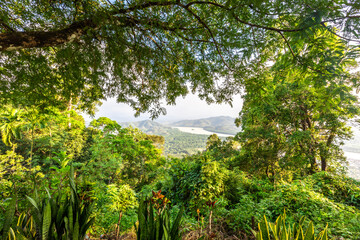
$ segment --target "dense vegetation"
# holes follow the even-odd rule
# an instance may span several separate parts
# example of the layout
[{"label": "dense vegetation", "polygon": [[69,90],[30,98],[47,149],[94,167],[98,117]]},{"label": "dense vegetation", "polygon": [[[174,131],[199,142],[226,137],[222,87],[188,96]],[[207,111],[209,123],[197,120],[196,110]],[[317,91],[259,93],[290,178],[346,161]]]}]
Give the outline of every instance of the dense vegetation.
[{"label": "dense vegetation", "polygon": [[[360,183],[345,176],[345,158],[341,146],[352,134],[348,122],[357,120],[360,114],[359,102],[353,91],[360,87],[357,70],[360,6],[358,1],[329,0],[313,1],[254,1],[222,0],[215,1],[167,0],[131,0],[127,1],[75,0],[48,1],[35,0],[0,2],[0,135],[0,238],[5,239],[53,239],[82,240],[85,236],[106,239],[134,238],[148,240],[251,238],[264,239],[360,239]],[[86,127],[79,111],[93,113],[100,100],[113,97],[132,106],[136,114],[149,111],[152,117],[167,113],[162,104],[175,104],[177,97],[186,95],[190,90],[209,103],[231,103],[234,95],[242,93],[244,105],[235,124],[243,130],[225,141],[212,134],[207,140],[205,150],[180,158],[163,154],[164,137],[146,134],[135,128],[123,128],[115,121],[104,117],[94,120]],[[180,138],[183,143],[194,145],[187,138]]]},{"label": "dense vegetation", "polygon": [[[142,198],[152,195],[152,190],[162,190],[156,199],[166,199],[172,206],[169,216],[173,222],[180,208],[185,208],[180,228],[184,237],[194,239],[205,236],[221,239],[234,235],[240,237],[253,236],[252,229],[257,229],[257,223],[262,221],[265,214],[268,221],[273,221],[286,210],[287,224],[298,222],[302,216],[307,217],[306,224],[312,219],[316,233],[327,227],[328,236],[356,239],[360,237],[359,221],[360,211],[360,183],[333,172],[319,172],[309,175],[295,165],[292,169],[277,169],[277,176],[261,174],[262,166],[253,165],[252,161],[244,160],[248,153],[246,148],[239,150],[239,142],[231,138],[223,141],[214,134],[208,138],[206,150],[183,158],[163,157],[160,149],[163,139],[152,135],[147,135],[134,128],[123,128],[114,121],[103,117],[94,121],[86,128],[83,119],[75,111],[63,112],[52,109],[48,115],[42,114],[34,118],[29,118],[37,111],[6,106],[1,111],[2,122],[1,133],[4,141],[1,146],[1,179],[2,209],[0,230],[6,223],[6,213],[14,198],[17,202],[11,226],[14,232],[22,233],[17,227],[19,219],[25,222],[30,218],[37,224],[33,203],[46,207],[48,199],[61,206],[71,191],[77,191],[70,196],[78,196],[80,209],[86,208],[88,204],[92,205],[88,219],[92,223],[86,234],[110,239],[118,235],[135,236],[134,224],[138,218],[137,209]],[[29,240],[36,231],[28,227],[23,228]]]}]

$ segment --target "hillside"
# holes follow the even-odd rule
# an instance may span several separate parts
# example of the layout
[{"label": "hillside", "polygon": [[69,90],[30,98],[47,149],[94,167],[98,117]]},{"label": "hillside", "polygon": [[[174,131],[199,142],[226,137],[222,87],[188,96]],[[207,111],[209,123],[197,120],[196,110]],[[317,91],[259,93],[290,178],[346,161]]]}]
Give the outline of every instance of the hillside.
[{"label": "hillside", "polygon": [[175,122],[171,124],[172,126],[183,127],[198,127],[211,132],[230,134],[234,135],[241,130],[239,129],[241,128],[236,127],[235,122],[234,124],[235,118],[230,117],[226,116],[219,116],[217,117],[213,117],[201,119],[191,120],[184,120]]},{"label": "hillside", "polygon": [[137,128],[146,133],[149,134],[164,136],[165,140],[164,149],[164,155],[169,155],[177,157],[180,157],[184,155],[190,155],[195,153],[199,151],[203,151],[205,149],[206,143],[208,136],[204,135],[194,134],[183,132],[175,128],[170,127],[154,121],[146,120],[145,121],[131,122],[126,122],[120,123],[121,126],[126,127],[131,126]]},{"label": "hillside", "polygon": [[129,122],[124,122],[120,123],[121,126],[126,127],[130,126],[130,125],[135,128],[137,128],[144,132],[148,134],[158,135],[162,135],[161,136],[169,134],[171,132],[172,128],[168,126],[164,125],[154,121],[148,120],[143,120],[145,121]]}]

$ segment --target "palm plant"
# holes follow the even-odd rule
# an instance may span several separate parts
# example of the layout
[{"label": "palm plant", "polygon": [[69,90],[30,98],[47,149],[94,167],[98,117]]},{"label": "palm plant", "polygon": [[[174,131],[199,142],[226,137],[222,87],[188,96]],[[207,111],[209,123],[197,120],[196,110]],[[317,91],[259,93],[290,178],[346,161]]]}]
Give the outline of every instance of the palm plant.
[{"label": "palm plant", "polygon": [[25,115],[26,119],[26,123],[24,126],[25,129],[30,132],[31,139],[30,156],[31,161],[33,157],[34,146],[35,132],[36,129],[40,129],[45,128],[46,122],[47,121],[43,118],[41,118],[36,110],[30,110],[32,111],[27,111],[27,113]]},{"label": "palm plant", "polygon": [[16,109],[9,107],[4,108],[0,113],[0,131],[2,139],[5,145],[10,146],[12,146],[14,151],[15,146],[13,142],[15,138],[20,138],[20,130],[24,122],[23,123],[23,118],[24,114],[23,110]]}]

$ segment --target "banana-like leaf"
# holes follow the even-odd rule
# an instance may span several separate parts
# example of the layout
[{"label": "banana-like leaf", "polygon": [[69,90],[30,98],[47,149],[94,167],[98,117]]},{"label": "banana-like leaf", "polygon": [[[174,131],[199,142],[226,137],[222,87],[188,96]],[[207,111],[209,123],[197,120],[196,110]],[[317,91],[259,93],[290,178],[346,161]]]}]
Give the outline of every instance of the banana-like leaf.
[{"label": "banana-like leaf", "polygon": [[28,200],[37,211],[40,211],[37,203],[34,199],[28,196],[26,196]]},{"label": "banana-like leaf", "polygon": [[83,239],[80,239],[80,235],[79,218],[77,213],[76,215],[75,222],[73,230],[73,240],[81,240]]},{"label": "banana-like leaf", "polygon": [[49,233],[51,224],[52,223],[51,214],[51,206],[49,201],[48,201],[44,209],[42,225],[42,240],[47,240],[48,238]]},{"label": "banana-like leaf", "polygon": [[179,233],[179,230],[182,216],[185,209],[184,205],[180,210],[179,213],[178,213],[176,218],[173,223],[170,234],[172,239],[180,239],[181,237]]},{"label": "banana-like leaf", "polygon": [[17,199],[16,197],[13,197],[11,200],[9,205],[7,209],[5,214],[5,218],[4,225],[2,231],[2,239],[6,239],[10,230],[10,228],[12,221],[13,221],[16,207],[16,203]]}]

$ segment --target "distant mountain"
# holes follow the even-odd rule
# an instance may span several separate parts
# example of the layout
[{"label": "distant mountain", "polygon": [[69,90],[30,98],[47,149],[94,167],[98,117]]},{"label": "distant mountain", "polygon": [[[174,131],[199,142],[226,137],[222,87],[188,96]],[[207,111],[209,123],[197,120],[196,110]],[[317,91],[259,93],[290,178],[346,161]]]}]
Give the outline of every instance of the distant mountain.
[{"label": "distant mountain", "polygon": [[131,122],[126,122],[120,123],[121,126],[126,127],[131,126],[135,128],[137,128],[144,132],[148,134],[161,135],[167,135],[172,128],[159,123],[154,121],[148,120],[143,120],[145,121]]},{"label": "distant mountain", "polygon": [[175,122],[171,124],[171,126],[182,127],[198,127],[211,132],[230,134],[234,135],[240,131],[240,128],[236,127],[235,122],[234,124],[235,118],[230,117],[226,116],[219,116],[217,117],[213,117],[201,119],[191,120],[184,120]]}]

